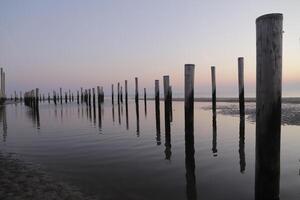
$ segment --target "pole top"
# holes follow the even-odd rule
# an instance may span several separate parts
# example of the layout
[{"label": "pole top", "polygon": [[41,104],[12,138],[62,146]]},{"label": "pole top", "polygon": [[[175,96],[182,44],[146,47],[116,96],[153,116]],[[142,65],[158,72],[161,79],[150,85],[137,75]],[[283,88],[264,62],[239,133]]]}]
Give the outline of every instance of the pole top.
[{"label": "pole top", "polygon": [[271,14],[266,14],[261,16],[256,19],[256,23],[257,23],[262,20],[270,19],[277,20],[282,20],[283,18],[283,14],[279,13],[269,13]]},{"label": "pole top", "polygon": [[185,64],[185,66],[195,66],[195,64]]}]

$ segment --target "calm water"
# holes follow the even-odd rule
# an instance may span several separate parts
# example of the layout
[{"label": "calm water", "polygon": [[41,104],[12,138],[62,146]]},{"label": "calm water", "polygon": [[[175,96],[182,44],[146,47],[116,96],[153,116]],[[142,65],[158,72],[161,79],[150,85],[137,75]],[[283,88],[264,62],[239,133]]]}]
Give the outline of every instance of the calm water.
[{"label": "calm water", "polygon": [[[40,103],[39,118],[29,108],[19,104],[8,105],[0,109],[1,135],[0,150],[6,152],[15,152],[25,160],[41,165],[57,178],[75,185],[88,194],[99,196],[103,199],[207,199],[215,200],[222,199],[254,199],[255,169],[255,123],[232,116],[219,114],[214,122],[211,110],[203,109],[211,103],[195,103],[194,134],[194,147],[195,153],[186,148],[184,122],[184,102],[173,102],[172,121],[169,128],[165,126],[164,103],[160,102],[160,111],[159,122],[155,112],[155,101],[148,101],[146,110],[143,101],[139,101],[139,108],[137,113],[134,101],[129,101],[127,116],[125,104],[119,108],[116,104],[113,109],[110,100],[106,100],[100,112],[87,109],[85,105],[78,105],[74,103],[54,106],[53,104]],[[280,192],[281,199],[300,199],[300,126],[282,126]],[[227,103],[218,103],[219,106]]]}]

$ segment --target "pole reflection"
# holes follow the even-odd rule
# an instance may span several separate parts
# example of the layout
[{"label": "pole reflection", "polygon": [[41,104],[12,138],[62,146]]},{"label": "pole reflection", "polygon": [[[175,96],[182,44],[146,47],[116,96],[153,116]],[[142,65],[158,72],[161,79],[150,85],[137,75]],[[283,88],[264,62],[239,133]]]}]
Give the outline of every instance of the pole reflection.
[{"label": "pole reflection", "polygon": [[217,149],[217,129],[216,114],[216,110],[213,110],[213,120],[212,118],[213,132],[212,147],[212,152],[214,157],[218,156],[217,155],[218,150]]},{"label": "pole reflection", "polygon": [[136,100],[136,129],[137,137],[141,136],[140,135],[139,119],[139,102],[140,101]]},{"label": "pole reflection", "polygon": [[155,110],[156,118],[156,139],[157,145],[161,145],[161,132],[160,128],[161,130],[160,125],[160,107],[159,102],[156,102],[155,108],[156,112]]},{"label": "pole reflection", "polygon": [[170,120],[171,122],[170,117],[170,106],[169,102],[166,102],[165,107],[165,158],[166,160],[170,160],[171,158],[172,153],[171,150],[171,131]]},{"label": "pole reflection", "polygon": [[240,116],[239,133],[239,150],[240,166],[240,172],[243,173],[244,173],[246,165],[245,156],[245,116],[243,115]]}]

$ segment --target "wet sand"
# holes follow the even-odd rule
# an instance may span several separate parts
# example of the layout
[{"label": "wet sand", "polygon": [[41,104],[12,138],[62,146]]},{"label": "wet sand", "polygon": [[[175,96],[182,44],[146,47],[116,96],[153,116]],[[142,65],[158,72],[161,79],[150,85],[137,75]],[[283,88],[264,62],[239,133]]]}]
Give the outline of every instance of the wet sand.
[{"label": "wet sand", "polygon": [[3,200],[69,200],[88,200],[93,198],[86,197],[79,191],[75,187],[56,181],[50,177],[47,173],[30,163],[26,163],[18,159],[12,154],[4,154],[0,152],[0,199]]}]

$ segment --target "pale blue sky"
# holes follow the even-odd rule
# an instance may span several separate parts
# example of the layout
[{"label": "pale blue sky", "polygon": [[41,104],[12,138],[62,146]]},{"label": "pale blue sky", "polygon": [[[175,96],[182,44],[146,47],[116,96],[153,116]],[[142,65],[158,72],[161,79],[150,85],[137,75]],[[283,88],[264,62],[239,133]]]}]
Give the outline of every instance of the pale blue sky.
[{"label": "pale blue sky", "polygon": [[181,93],[183,86],[183,64],[188,63],[196,64],[195,88],[197,96],[210,96],[210,66],[215,64],[217,79],[217,96],[237,96],[237,57],[245,56],[245,74],[246,96],[253,96],[255,89],[255,19],[259,16],[266,13],[279,12],[284,14],[284,39],[283,92],[284,96],[291,96],[300,95],[298,91],[300,87],[300,1],[294,0],[243,1],[225,0],[197,1],[181,0],[93,0],[0,0],[0,66],[4,67],[7,74],[7,93],[9,94],[15,90],[27,90],[38,86],[44,93],[53,88],[65,87],[75,90],[81,86],[86,87],[104,86],[106,93],[110,92],[110,85],[119,81],[123,83],[125,79],[129,80],[130,92],[134,89],[134,77],[138,75],[140,82],[140,92],[144,86],[152,93],[155,78],[162,80],[162,76],[166,74],[170,75],[174,93]]}]

